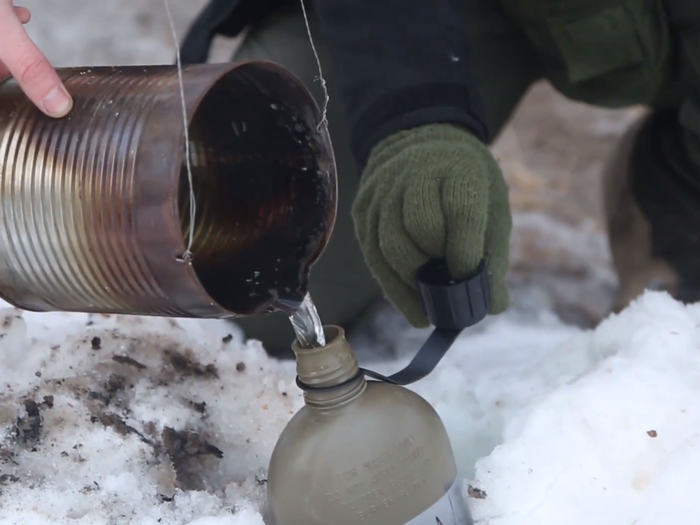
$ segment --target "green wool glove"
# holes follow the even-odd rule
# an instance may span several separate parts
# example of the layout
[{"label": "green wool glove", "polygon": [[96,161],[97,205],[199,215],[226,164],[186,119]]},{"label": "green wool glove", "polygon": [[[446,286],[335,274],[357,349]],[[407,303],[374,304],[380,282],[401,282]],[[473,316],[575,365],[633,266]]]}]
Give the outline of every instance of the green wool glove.
[{"label": "green wool glove", "polygon": [[476,269],[483,258],[487,259],[492,298],[490,314],[502,313],[509,305],[510,299],[504,281],[509,262],[509,240],[512,224],[507,187],[500,168],[487,147],[464,128],[447,124],[435,124],[400,132],[384,140],[373,149],[363,174],[352,212],[357,235],[369,268],[394,306],[402,312],[411,325],[422,328],[429,325],[418,295],[415,274],[418,268],[433,257],[445,258],[453,278],[464,279]]}]

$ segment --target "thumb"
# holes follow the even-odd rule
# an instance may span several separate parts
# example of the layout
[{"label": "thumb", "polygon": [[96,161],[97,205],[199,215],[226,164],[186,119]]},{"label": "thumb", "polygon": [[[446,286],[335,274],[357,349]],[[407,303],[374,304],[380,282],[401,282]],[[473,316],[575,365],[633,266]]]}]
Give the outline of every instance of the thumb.
[{"label": "thumb", "polygon": [[0,6],[0,64],[4,64],[5,73],[11,74],[16,80],[29,99],[48,116],[59,118],[68,114],[72,107],[72,100],[65,87],[47,58],[34,43],[24,29],[21,20],[26,18],[26,13],[20,13],[20,19],[11,2],[1,1]]}]

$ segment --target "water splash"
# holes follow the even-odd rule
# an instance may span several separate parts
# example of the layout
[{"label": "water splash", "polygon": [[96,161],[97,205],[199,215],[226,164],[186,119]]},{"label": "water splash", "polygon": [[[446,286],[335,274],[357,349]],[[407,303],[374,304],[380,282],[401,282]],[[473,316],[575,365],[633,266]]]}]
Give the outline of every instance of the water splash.
[{"label": "water splash", "polygon": [[295,332],[297,340],[302,348],[314,348],[326,345],[325,335],[321,321],[316,307],[309,293],[307,293],[299,308],[289,317]]}]

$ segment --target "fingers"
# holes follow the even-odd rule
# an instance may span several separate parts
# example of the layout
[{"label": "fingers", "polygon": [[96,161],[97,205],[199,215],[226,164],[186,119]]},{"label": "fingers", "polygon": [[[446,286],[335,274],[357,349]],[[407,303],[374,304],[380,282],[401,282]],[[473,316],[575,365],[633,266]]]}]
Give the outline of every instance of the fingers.
[{"label": "fingers", "polygon": [[29,12],[23,8],[14,8],[10,2],[0,2],[0,61],[3,65],[0,69],[0,76],[5,71],[13,76],[29,99],[40,109],[49,116],[58,118],[66,115],[72,107],[72,101],[56,72],[45,56],[34,43],[23,28],[21,18],[29,16]]},{"label": "fingers", "polygon": [[506,183],[501,177],[497,177],[492,183],[494,187],[491,193],[492,197],[488,224],[485,236],[485,255],[488,261],[488,268],[491,291],[491,303],[490,314],[498,314],[504,312],[510,305],[510,299],[505,280],[509,267],[509,254],[510,236],[512,229],[512,219]]},{"label": "fingers", "polygon": [[403,223],[408,234],[419,249],[429,258],[436,258],[444,256],[447,239],[447,228],[442,208],[441,195],[441,176],[437,175],[433,177],[420,177],[407,186],[404,194],[403,217]]},{"label": "fingers", "polygon": [[[379,223],[378,232],[379,246],[383,257],[401,281],[412,290],[417,290],[416,276],[415,271],[428,261],[429,257],[418,248],[411,235],[407,230],[404,221],[404,209],[412,208],[411,203],[405,202],[405,193],[413,180],[396,180],[390,191],[383,193],[379,201],[381,205],[379,215]],[[410,211],[423,217],[430,215],[431,207],[429,202]],[[421,229],[417,232],[421,237],[425,236],[425,230]],[[425,206],[429,206],[429,211],[424,210]]]},{"label": "fingers", "polygon": [[485,245],[485,236],[489,211],[488,174],[477,167],[473,176],[457,171],[455,175],[443,182],[441,196],[447,231],[447,239],[445,255],[450,273],[454,279],[465,279],[476,269],[483,258]]},{"label": "fingers", "polygon": [[31,14],[29,10],[23,7],[15,6],[14,11],[15,15],[21,24],[27,24],[31,19]]},{"label": "fingers", "polygon": [[429,326],[429,322],[423,311],[418,295],[415,290],[407,285],[386,260],[382,252],[379,239],[380,233],[379,227],[382,201],[381,193],[371,191],[360,192],[353,207],[353,219],[356,225],[357,235],[367,263],[375,279],[379,282],[386,297],[402,314],[411,325],[418,328],[423,328]]},{"label": "fingers", "polygon": [[[20,23],[24,24],[28,23],[31,19],[31,14],[29,10],[23,7],[14,7],[15,15],[20,22]],[[10,71],[4,63],[0,59],[0,81],[11,75]]]}]

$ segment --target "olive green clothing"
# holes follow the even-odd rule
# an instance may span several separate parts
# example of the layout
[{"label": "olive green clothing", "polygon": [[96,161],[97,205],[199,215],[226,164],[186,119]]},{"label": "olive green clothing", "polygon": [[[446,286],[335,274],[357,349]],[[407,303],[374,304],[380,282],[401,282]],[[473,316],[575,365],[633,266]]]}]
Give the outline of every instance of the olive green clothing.
[{"label": "olive green clothing", "polygon": [[[679,233],[686,255],[690,238],[700,237],[700,129],[700,0],[457,0],[470,43],[472,72],[481,96],[492,140],[496,137],[529,87],[537,80],[547,78],[564,96],[593,105],[615,107],[644,104],[663,112],[664,118],[651,119],[635,153],[635,175],[646,182],[634,186],[641,207],[650,217],[657,247],[671,230]],[[359,182],[346,133],[340,95],[336,90],[332,65],[311,15],[311,28],[329,91],[328,120],[336,157],[340,198],[337,224],[332,240],[312,272],[310,290],[325,323],[336,323],[348,327],[382,297],[382,292],[365,263],[365,257],[356,238],[351,212]],[[304,81],[322,106],[324,99],[316,62],[300,9],[291,8],[278,12],[251,29],[234,60],[265,59],[284,65]],[[287,349],[293,336],[289,322],[280,314],[240,321],[248,336],[262,340],[273,355]],[[682,268],[687,282],[700,282],[700,265],[687,264],[687,254],[676,266]],[[658,248],[671,255],[676,245]],[[674,209],[673,220],[663,220]]]},{"label": "olive green clothing", "polygon": [[678,273],[679,287],[675,297],[686,302],[700,301],[700,3],[696,0],[665,0],[666,17],[673,45],[672,57],[673,69],[664,88],[652,105],[654,111],[641,128],[632,155],[634,179],[632,183],[633,193],[643,214],[650,224],[652,255],[668,263]]}]

